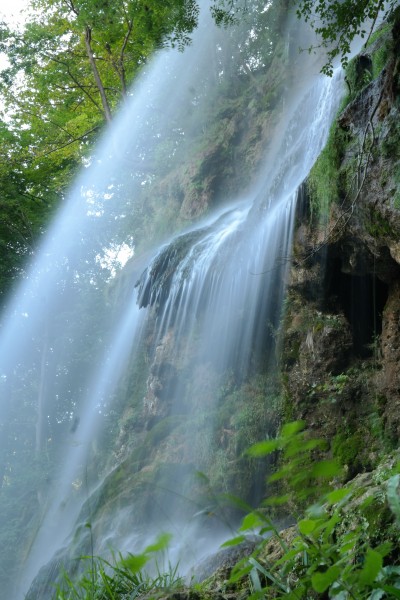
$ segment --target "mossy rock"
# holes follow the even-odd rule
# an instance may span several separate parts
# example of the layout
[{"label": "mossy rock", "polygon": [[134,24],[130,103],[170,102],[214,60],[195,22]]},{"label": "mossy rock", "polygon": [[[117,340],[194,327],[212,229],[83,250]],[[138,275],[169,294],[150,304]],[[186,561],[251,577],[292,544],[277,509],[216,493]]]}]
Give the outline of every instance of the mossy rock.
[{"label": "mossy rock", "polygon": [[368,215],[365,220],[365,227],[367,231],[373,238],[381,241],[390,238],[394,238],[396,237],[391,224],[388,218],[382,215],[382,213],[375,209],[371,208]]}]

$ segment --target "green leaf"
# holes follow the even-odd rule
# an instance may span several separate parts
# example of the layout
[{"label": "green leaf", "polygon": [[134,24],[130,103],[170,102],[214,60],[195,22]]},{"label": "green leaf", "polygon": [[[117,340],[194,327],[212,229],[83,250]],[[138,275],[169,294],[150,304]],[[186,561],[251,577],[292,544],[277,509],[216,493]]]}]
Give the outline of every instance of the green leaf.
[{"label": "green leaf", "polygon": [[172,535],[168,533],[163,533],[158,536],[158,537],[154,544],[152,544],[146,547],[144,552],[146,553],[157,552],[165,550],[168,546],[172,538]]},{"label": "green leaf", "polygon": [[[379,553],[382,557],[386,556],[392,551],[393,545],[391,542],[387,541],[379,545],[380,546],[375,547],[375,551]],[[399,574],[400,572],[400,567],[399,569]]]},{"label": "green leaf", "polygon": [[383,590],[389,594],[390,594],[395,598],[400,598],[400,589],[393,586],[387,585],[383,585],[382,588]]},{"label": "green leaf", "polygon": [[272,532],[276,532],[276,530],[275,526],[271,524],[272,525],[268,525],[261,528],[259,532],[259,535],[263,536],[267,533]]},{"label": "green leaf", "polygon": [[301,598],[305,598],[306,591],[306,587],[304,585],[300,585],[291,591],[281,596],[283,598],[286,600],[298,600]]},{"label": "green leaf", "polygon": [[334,565],[328,569],[324,572],[317,572],[313,574],[311,579],[312,585],[315,591],[321,593],[325,592],[338,578],[340,575],[341,571],[340,567]]},{"label": "green leaf", "polygon": [[267,440],[258,443],[250,447],[245,453],[253,457],[260,457],[265,456],[273,452],[278,449],[281,445],[281,441],[278,439],[271,440]]},{"label": "green leaf", "polygon": [[263,590],[259,591],[256,591],[251,594],[248,598],[247,600],[265,600],[265,591]]},{"label": "green leaf", "polygon": [[345,554],[352,551],[353,550],[356,543],[355,541],[353,542],[352,542],[342,545],[339,550],[340,554]]},{"label": "green leaf", "polygon": [[119,564],[133,573],[136,573],[143,569],[149,558],[144,554],[138,555],[131,555],[121,560]]},{"label": "green leaf", "polygon": [[255,513],[250,513],[245,516],[239,529],[239,531],[247,531],[247,530],[261,527],[266,524],[264,520],[260,518],[260,516]]},{"label": "green leaf", "polygon": [[268,482],[272,482],[277,481],[281,479],[290,475],[292,471],[291,466],[285,465],[279,470],[268,477]]},{"label": "green leaf", "polygon": [[331,534],[336,526],[341,520],[341,516],[336,512],[335,512],[330,519],[326,522],[325,527],[324,535],[324,539],[327,543]]},{"label": "green leaf", "polygon": [[297,433],[303,430],[305,425],[305,421],[296,421],[294,422],[288,423],[284,425],[283,426],[281,432],[281,437],[287,439],[285,438],[290,438]]},{"label": "green leaf", "polygon": [[293,548],[287,551],[279,560],[275,561],[275,566],[279,566],[281,564],[287,565],[290,564],[293,559],[303,552],[306,548],[306,546],[298,546],[300,547]]},{"label": "green leaf", "polygon": [[244,512],[252,512],[253,508],[254,507],[250,504],[244,501],[240,498],[239,497],[232,494],[224,493],[226,494],[221,494],[219,497],[220,499],[225,501],[231,505],[236,507],[240,509]]},{"label": "green leaf", "polygon": [[359,576],[360,582],[365,585],[369,585],[375,580],[383,565],[383,560],[382,555],[370,548],[368,548],[366,554],[364,564]]},{"label": "green leaf", "polygon": [[400,480],[400,475],[398,474],[393,476],[388,480],[387,489],[387,499],[390,507],[398,522],[400,522],[400,499],[398,491]]},{"label": "green leaf", "polygon": [[290,494],[285,494],[287,495],[277,496],[273,496],[269,497],[265,500],[264,500],[262,504],[266,506],[278,506],[286,503],[290,500],[291,496]]},{"label": "green leaf", "polygon": [[262,588],[262,587],[259,575],[256,568],[253,568],[250,572],[250,578],[252,582],[255,591],[261,592]]},{"label": "green leaf", "polygon": [[267,569],[262,565],[253,557],[249,557],[248,561],[256,570],[262,573],[265,577],[269,579],[279,588],[283,591],[286,592],[287,590],[285,585],[276,577],[274,575],[271,571]]},{"label": "green leaf", "polygon": [[386,576],[395,575],[400,575],[400,567],[398,566],[387,566],[382,569],[382,574],[380,574]]},{"label": "green leaf", "polygon": [[301,448],[303,452],[304,452],[315,449],[316,448],[322,447],[326,447],[328,445],[327,444],[326,440],[320,439],[309,439],[311,440],[304,441],[302,440],[301,444]]},{"label": "green leaf", "polygon": [[373,495],[369,495],[360,505],[360,510],[364,510],[374,503],[375,499]]},{"label": "green leaf", "polygon": [[316,528],[318,523],[314,520],[308,519],[304,519],[300,521],[299,520],[298,527],[300,532],[304,535],[308,535],[313,532]]},{"label": "green leaf", "polygon": [[233,570],[229,579],[229,583],[235,583],[250,573],[253,568],[252,565],[248,565],[244,567],[239,569],[235,569]]},{"label": "green leaf", "polygon": [[241,535],[231,539],[223,543],[220,547],[223,548],[228,547],[235,546],[241,543],[246,540],[245,536]]},{"label": "green leaf", "polygon": [[341,502],[343,499],[348,498],[351,496],[351,492],[349,488],[342,488],[333,491],[327,494],[327,501],[331,504],[335,504]]},{"label": "green leaf", "polygon": [[314,519],[321,518],[323,519],[326,518],[326,509],[323,503],[318,502],[308,507],[307,512],[307,513],[310,517]]}]

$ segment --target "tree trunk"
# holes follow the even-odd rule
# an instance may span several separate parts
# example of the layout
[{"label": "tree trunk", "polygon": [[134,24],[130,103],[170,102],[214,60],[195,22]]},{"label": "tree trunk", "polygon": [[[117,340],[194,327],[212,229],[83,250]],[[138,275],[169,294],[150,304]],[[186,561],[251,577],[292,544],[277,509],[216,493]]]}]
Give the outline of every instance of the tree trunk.
[{"label": "tree trunk", "polygon": [[108,123],[111,123],[112,119],[112,115],[104,87],[96,63],[91,44],[91,28],[88,26],[86,26],[85,35],[85,44],[87,53],[96,84],[100,94],[103,109],[105,118]]}]

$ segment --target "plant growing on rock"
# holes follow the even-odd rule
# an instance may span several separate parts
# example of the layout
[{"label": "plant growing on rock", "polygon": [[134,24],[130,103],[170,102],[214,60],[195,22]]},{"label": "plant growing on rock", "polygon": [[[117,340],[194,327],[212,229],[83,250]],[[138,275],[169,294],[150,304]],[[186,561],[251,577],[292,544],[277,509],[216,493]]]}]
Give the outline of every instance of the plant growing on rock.
[{"label": "plant growing on rock", "polygon": [[178,572],[178,566],[172,567],[169,563],[167,571],[161,571],[156,561],[156,575],[150,575],[144,568],[155,553],[165,550],[170,538],[167,534],[162,534],[153,545],[148,546],[142,554],[135,555],[129,554],[124,557],[120,554],[112,556],[110,561],[100,557],[87,556],[80,559],[86,560],[89,565],[87,569],[79,580],[75,582],[65,571],[62,584],[58,585],[53,600],[117,600],[127,598],[132,600],[155,590],[161,590],[172,589],[182,585],[183,581]]},{"label": "plant growing on rock", "polygon": [[[332,461],[310,462],[310,456],[322,442],[308,438],[303,429],[303,423],[297,422],[284,426],[279,437],[253,446],[248,452],[253,456],[258,457],[280,450],[283,456],[281,469],[271,477],[268,481],[287,480],[289,491],[284,495],[266,500],[265,505],[279,504],[314,496],[315,488],[320,492],[317,500],[312,503],[295,525],[280,533],[270,517],[265,515],[264,508],[255,510],[246,515],[240,529],[240,536],[231,541],[227,545],[239,543],[245,535],[256,530],[261,535],[269,535],[251,556],[239,562],[233,570],[229,582],[234,585],[244,577],[249,577],[249,586],[252,592],[249,598],[278,598],[297,599],[310,598],[363,599],[400,598],[400,565],[389,563],[396,555],[394,551],[400,524],[399,464],[387,472],[386,491],[383,497],[377,492],[377,488],[366,488],[356,481],[347,487],[335,489],[333,483],[338,470]],[[380,539],[383,521],[386,525],[386,539]],[[393,539],[389,539],[391,526]]]}]

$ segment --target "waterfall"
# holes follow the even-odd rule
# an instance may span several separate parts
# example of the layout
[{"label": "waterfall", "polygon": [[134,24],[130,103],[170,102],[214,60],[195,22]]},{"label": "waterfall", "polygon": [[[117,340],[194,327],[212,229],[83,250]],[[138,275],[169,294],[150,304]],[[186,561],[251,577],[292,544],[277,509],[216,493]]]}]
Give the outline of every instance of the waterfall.
[{"label": "waterfall", "polygon": [[[203,525],[207,506],[196,494],[196,472],[216,458],[208,444],[214,425],[206,414],[215,414],[218,391],[231,376],[237,389],[247,379],[257,361],[274,370],[290,256],[298,190],[324,144],[342,93],[338,75],[331,80],[303,70],[287,91],[263,167],[251,190],[232,200],[225,199],[218,210],[153,249],[148,265],[129,285],[119,305],[106,300],[96,266],[107,254],[124,223],[125,199],[150,183],[142,173],[120,184],[119,177],[127,162],[145,163],[156,147],[158,123],[154,124],[154,115],[163,114],[163,128],[169,121],[175,123],[183,107],[194,104],[192,89],[208,70],[216,33],[206,17],[186,52],[161,51],[132,90],[130,101],[104,136],[90,164],[82,172],[31,265],[30,272],[12,298],[1,320],[0,381],[5,399],[0,408],[3,428],[16,417],[13,402],[18,393],[37,401],[36,413],[50,411],[43,420],[62,431],[63,444],[56,450],[57,468],[49,479],[37,482],[36,497],[40,510],[34,538],[29,541],[23,569],[24,577],[15,599],[22,598],[37,575],[29,598],[43,598],[43,566],[50,562],[47,573],[92,548],[101,555],[110,547],[123,551],[139,551],[160,529],[175,533],[171,547],[172,560],[180,560],[183,568],[216,545],[229,533],[229,523],[217,528],[214,523]],[[114,441],[118,434],[113,403],[120,387],[136,386],[130,381],[132,366],[139,363],[145,346],[148,360],[137,368],[145,371],[146,388],[138,423],[132,423],[132,436],[119,456],[106,436],[108,423],[113,422]],[[152,503],[148,488],[152,481],[145,454],[151,440],[151,452],[157,455],[157,484],[162,490],[163,504]],[[108,444],[116,456],[96,471],[99,443]],[[36,429],[36,447],[45,457],[56,441],[44,435]],[[187,552],[187,543],[199,524],[197,557]],[[167,441],[174,462],[162,463]],[[83,278],[87,279],[84,298],[81,293]],[[50,414],[53,399],[59,413]],[[128,409],[120,406],[118,416],[127,414]],[[175,437],[177,448],[170,449]],[[202,439],[195,436],[200,427]]]}]

